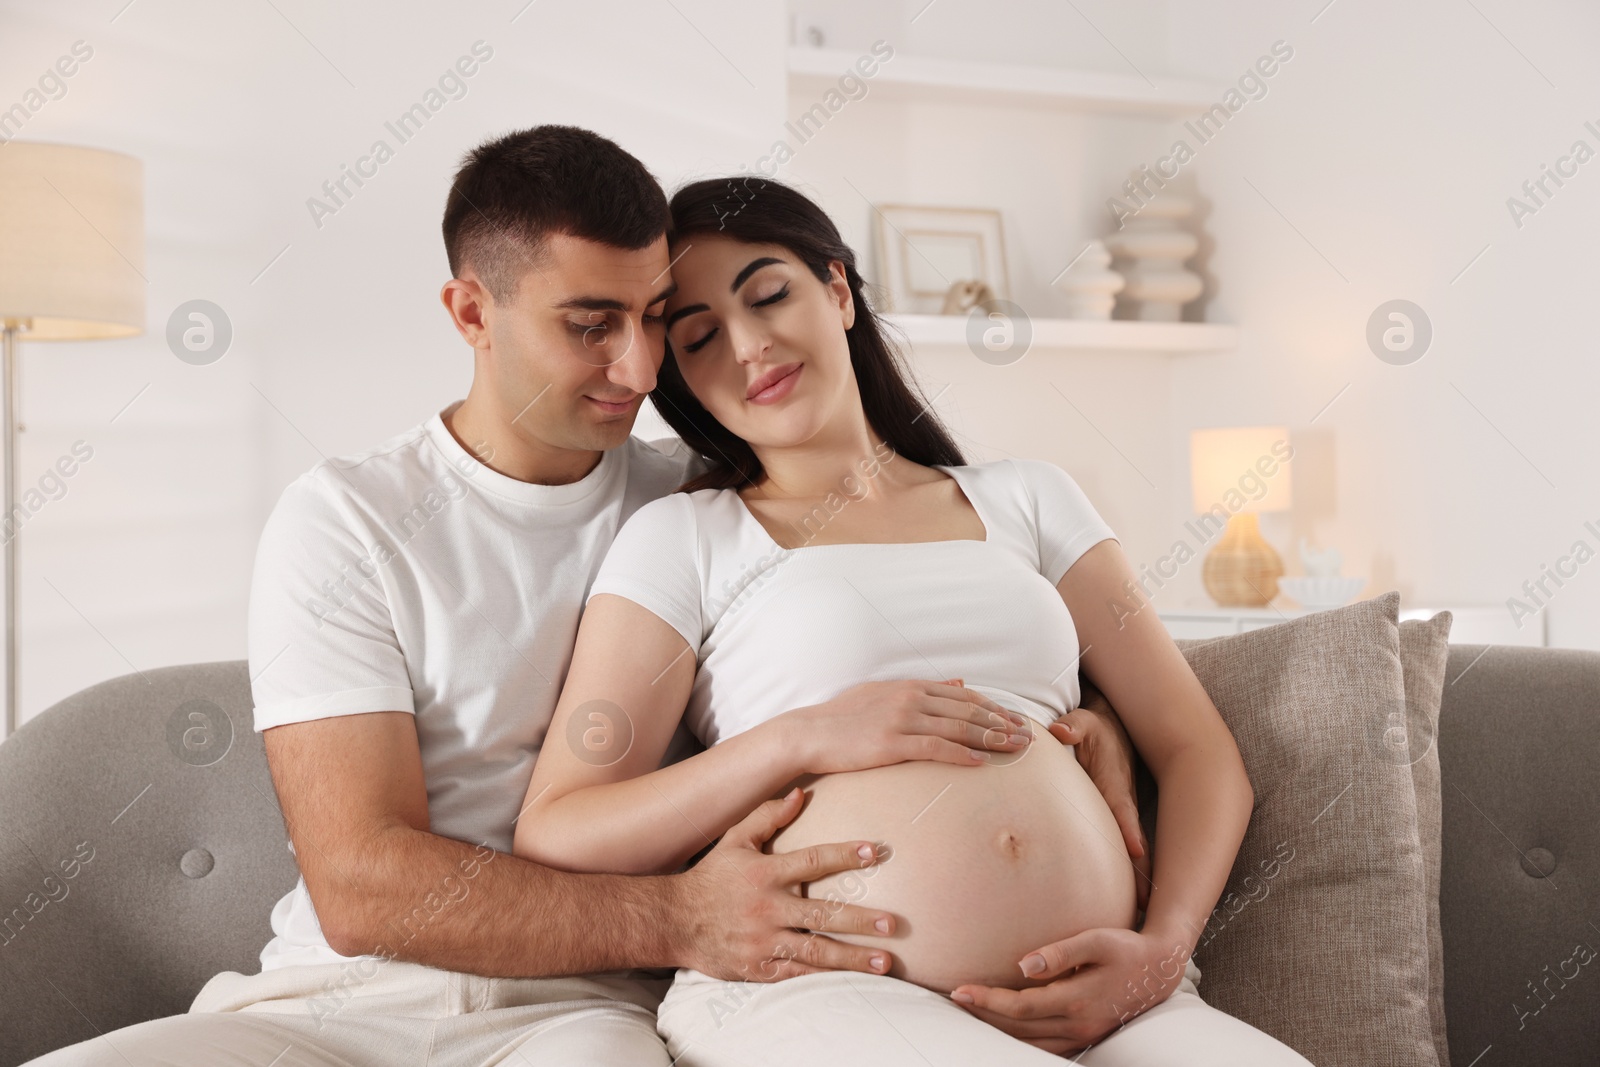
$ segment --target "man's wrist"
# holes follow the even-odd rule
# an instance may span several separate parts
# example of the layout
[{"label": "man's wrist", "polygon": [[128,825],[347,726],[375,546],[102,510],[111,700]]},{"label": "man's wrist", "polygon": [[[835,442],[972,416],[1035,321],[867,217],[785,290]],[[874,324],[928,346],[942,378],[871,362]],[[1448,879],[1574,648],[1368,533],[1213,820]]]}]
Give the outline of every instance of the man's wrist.
[{"label": "man's wrist", "polygon": [[689,928],[687,903],[690,897],[686,883],[686,871],[677,874],[652,876],[644,878],[631,878],[643,891],[645,907],[641,911],[645,926],[640,941],[648,946],[646,966],[673,967],[691,967],[693,936]]}]

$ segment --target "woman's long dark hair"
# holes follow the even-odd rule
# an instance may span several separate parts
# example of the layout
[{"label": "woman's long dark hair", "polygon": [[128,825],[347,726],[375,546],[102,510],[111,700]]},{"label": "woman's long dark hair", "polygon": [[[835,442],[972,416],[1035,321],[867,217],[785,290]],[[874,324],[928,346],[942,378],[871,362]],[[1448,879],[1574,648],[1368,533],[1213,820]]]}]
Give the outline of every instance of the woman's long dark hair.
[{"label": "woman's long dark hair", "polygon": [[[762,178],[700,180],[678,190],[671,200],[672,229],[668,238],[674,244],[698,234],[719,235],[752,244],[778,244],[791,251],[823,283],[830,281],[829,261],[842,262],[856,315],[846,337],[866,418],[873,429],[895,452],[923,465],[964,465],[967,459],[911,381],[880,320],[863,297],[863,281],[857,270],[855,255],[826,214],[808,198],[786,185]],[[723,426],[699,402],[683,380],[669,342],[652,401],[666,423],[711,464],[709,471],[679,488],[687,493],[704,488],[738,488],[758,481],[764,470],[749,444]]]}]

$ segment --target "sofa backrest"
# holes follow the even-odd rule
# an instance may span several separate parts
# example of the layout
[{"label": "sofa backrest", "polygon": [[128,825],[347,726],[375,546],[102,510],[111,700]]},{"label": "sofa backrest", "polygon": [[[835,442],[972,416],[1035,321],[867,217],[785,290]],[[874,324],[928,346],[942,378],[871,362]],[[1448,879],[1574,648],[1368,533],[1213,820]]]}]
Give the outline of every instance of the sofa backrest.
[{"label": "sofa backrest", "polygon": [[[252,714],[247,665],[234,661],[162,668],[105,681],[66,699],[30,721],[0,747],[0,1067],[136,1022],[185,1011],[202,985],[219,970],[256,973],[272,906],[298,879]],[[1442,921],[1446,971],[1445,991],[1453,1067],[1515,1063],[1578,1067],[1600,1062],[1600,959],[1580,952],[1600,948],[1600,652],[1452,645],[1438,737],[1443,791]]]},{"label": "sofa backrest", "polygon": [[1452,1065],[1538,1064],[1542,1067],[1576,1067],[1600,1063],[1600,652],[1535,648],[1460,645],[1451,647],[1439,725],[1442,803],[1441,925],[1445,963],[1445,997]]},{"label": "sofa backrest", "polygon": [[69,697],[24,724],[0,748],[0,1064],[17,1064],[57,1047],[152,1018],[185,1012],[202,985],[218,971],[259,972],[259,951],[270,940],[270,908],[299,878],[267,768],[261,735],[252,730],[250,685],[244,660],[168,667],[111,679]]}]

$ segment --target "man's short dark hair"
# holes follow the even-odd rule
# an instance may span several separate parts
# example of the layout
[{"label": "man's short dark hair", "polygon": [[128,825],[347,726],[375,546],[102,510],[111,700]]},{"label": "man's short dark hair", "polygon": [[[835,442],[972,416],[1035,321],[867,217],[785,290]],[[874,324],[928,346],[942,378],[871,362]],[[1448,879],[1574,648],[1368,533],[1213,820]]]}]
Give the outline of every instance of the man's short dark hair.
[{"label": "man's short dark hair", "polygon": [[612,141],[590,131],[571,126],[543,125],[507,134],[479,145],[465,156],[453,182],[443,218],[443,236],[451,272],[456,278],[470,265],[497,301],[511,300],[523,273],[537,265],[546,237],[562,233],[628,250],[644,248],[666,233],[671,220],[667,200],[660,185],[640,161]]}]

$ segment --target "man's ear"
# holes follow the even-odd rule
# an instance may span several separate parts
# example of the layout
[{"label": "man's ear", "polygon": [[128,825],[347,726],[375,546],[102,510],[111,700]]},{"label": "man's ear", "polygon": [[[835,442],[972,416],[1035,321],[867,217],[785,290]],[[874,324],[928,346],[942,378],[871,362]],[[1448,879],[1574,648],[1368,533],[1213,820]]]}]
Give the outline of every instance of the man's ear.
[{"label": "man's ear", "polygon": [[848,282],[844,266],[841,261],[834,260],[829,262],[830,279],[828,286],[841,310],[841,320],[846,331],[853,327],[856,313],[855,303]]},{"label": "man's ear", "polygon": [[464,277],[451,279],[445,283],[440,292],[440,297],[458,331],[467,343],[476,349],[487,348],[489,343],[488,319],[492,312],[493,298],[487,289],[470,269],[463,270]]}]

